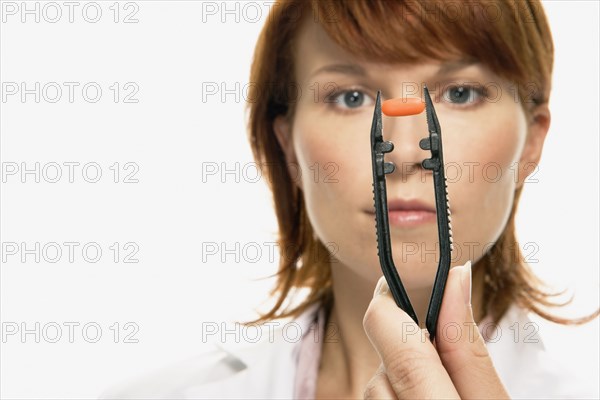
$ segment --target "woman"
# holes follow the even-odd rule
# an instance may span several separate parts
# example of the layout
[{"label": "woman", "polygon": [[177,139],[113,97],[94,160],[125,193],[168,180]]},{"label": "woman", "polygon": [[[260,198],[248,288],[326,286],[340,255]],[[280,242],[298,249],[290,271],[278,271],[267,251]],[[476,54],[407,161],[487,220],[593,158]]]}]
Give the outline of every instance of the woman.
[{"label": "woman", "polygon": [[[273,308],[256,322],[293,316],[301,329],[302,341],[276,339],[238,349],[227,343],[212,356],[169,371],[170,380],[163,371],[139,383],[136,390],[117,392],[116,397],[239,398],[480,398],[582,396],[561,372],[549,370],[538,335],[532,334],[528,311],[560,323],[581,323],[597,316],[570,321],[554,317],[542,309],[552,303],[524,261],[515,237],[514,217],[525,179],[539,161],[550,122],[549,101],[554,45],[539,1],[440,2],[410,1],[286,1],[275,4],[256,47],[251,77],[249,136],[256,160],[268,168],[279,226],[282,254]],[[436,342],[431,344],[407,315],[395,305],[382,278],[376,248],[370,164],[369,135],[376,91],[381,89],[384,100],[399,97],[421,97],[424,84],[429,88],[443,132],[445,162],[457,168],[456,178],[448,184],[455,248],[440,317]],[[437,236],[432,179],[419,165],[428,154],[418,147],[419,139],[428,135],[424,115],[384,119],[384,137],[395,143],[395,150],[386,157],[398,167],[387,179],[393,248],[399,273],[420,321],[424,319],[437,266]],[[296,306],[289,305],[297,288],[308,290],[308,296]],[[516,326],[521,333],[518,341],[507,327]]]}]

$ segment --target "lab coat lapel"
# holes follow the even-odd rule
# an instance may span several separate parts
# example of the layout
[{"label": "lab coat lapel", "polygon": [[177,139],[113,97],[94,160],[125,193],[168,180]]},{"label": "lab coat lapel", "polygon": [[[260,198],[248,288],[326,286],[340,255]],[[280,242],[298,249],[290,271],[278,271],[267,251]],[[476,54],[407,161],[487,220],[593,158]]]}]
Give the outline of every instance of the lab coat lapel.
[{"label": "lab coat lapel", "polygon": [[263,330],[259,343],[249,343],[242,340],[238,341],[233,340],[214,343],[225,355],[221,362],[227,365],[226,372],[216,379],[188,388],[185,392],[185,398],[292,398],[296,373],[299,346],[301,339],[308,331],[320,304],[314,304],[296,319],[288,322],[280,322]]}]

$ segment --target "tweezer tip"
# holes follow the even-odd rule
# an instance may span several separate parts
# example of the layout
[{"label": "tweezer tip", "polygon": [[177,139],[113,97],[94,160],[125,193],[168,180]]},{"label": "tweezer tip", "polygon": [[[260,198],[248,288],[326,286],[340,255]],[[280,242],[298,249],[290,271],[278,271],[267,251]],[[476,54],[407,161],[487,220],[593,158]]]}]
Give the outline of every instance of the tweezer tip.
[{"label": "tweezer tip", "polygon": [[382,91],[378,90],[376,100],[373,117],[371,136],[374,140],[375,137],[383,137],[382,130],[382,121],[381,98],[381,92]]},{"label": "tweezer tip", "polygon": [[435,132],[440,133],[440,129],[439,124],[432,100],[430,96],[429,91],[426,85],[424,85],[424,94],[426,106],[426,111],[428,126],[430,132]]},{"label": "tweezer tip", "polygon": [[425,100],[427,104],[431,103],[431,99],[427,85],[424,85],[424,94]]}]

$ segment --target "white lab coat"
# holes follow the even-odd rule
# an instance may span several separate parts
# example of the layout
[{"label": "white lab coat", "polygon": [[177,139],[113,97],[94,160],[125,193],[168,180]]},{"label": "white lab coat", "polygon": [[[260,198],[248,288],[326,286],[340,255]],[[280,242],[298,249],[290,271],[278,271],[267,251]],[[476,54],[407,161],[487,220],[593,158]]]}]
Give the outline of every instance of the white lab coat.
[{"label": "white lab coat", "polygon": [[[101,395],[100,399],[213,399],[224,398],[247,399],[292,399],[300,340],[296,340],[297,329],[306,333],[317,309],[316,304],[292,322],[285,325],[281,324],[269,334],[262,335],[260,341],[254,344],[230,342],[215,343],[216,349],[210,353],[204,354],[132,381],[113,387]],[[512,306],[498,325],[498,329],[489,331],[492,340],[486,344],[497,371],[512,398],[528,399],[541,398],[597,398],[597,382],[582,382],[570,367],[553,358],[546,352],[540,336],[531,325],[529,315],[516,306]]]}]

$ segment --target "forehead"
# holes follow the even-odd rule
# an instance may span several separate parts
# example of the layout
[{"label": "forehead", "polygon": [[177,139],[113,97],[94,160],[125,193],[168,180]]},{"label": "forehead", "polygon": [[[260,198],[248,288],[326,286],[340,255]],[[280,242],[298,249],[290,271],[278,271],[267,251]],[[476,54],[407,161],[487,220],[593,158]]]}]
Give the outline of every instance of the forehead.
[{"label": "forehead", "polygon": [[393,78],[396,73],[404,73],[418,66],[418,75],[424,78],[436,75],[440,76],[468,68],[472,72],[480,72],[491,73],[488,69],[476,60],[469,57],[457,55],[444,60],[429,59],[419,63],[393,63],[372,62],[364,58],[360,58],[341,47],[330,37],[320,24],[314,22],[312,18],[308,18],[303,21],[297,34],[294,58],[295,62],[296,77],[300,84],[310,83],[314,79],[323,74],[343,74],[376,79],[387,76]]},{"label": "forehead", "polygon": [[317,61],[321,58],[344,60],[356,60],[351,54],[343,49],[333,41],[320,24],[316,23],[312,18],[305,18],[300,27],[297,37],[298,44],[297,49],[298,61],[309,55]]},{"label": "forehead", "polygon": [[354,56],[340,46],[335,43],[322,27],[311,18],[305,18],[301,25],[296,38],[296,45],[294,57],[297,77],[303,83],[315,69],[333,62],[341,64],[355,64],[367,66],[366,60],[359,60]]}]

